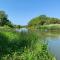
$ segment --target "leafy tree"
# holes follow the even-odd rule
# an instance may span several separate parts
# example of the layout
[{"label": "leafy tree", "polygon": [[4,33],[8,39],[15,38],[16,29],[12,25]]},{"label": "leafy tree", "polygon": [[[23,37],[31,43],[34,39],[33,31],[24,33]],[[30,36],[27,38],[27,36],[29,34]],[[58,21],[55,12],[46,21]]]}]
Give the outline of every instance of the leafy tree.
[{"label": "leafy tree", "polygon": [[55,24],[60,24],[60,19],[56,18],[47,17],[46,15],[41,15],[37,17],[32,19],[32,20],[29,21],[28,26],[38,26],[42,25]]},{"label": "leafy tree", "polygon": [[8,16],[5,12],[6,11],[0,11],[0,26],[8,25],[9,27],[13,27],[13,24],[9,21]]},{"label": "leafy tree", "polygon": [[0,24],[1,26],[5,25],[8,20],[7,19],[7,15],[4,11],[0,11]]},{"label": "leafy tree", "polygon": [[18,25],[14,25],[14,27],[19,29],[23,26]]}]

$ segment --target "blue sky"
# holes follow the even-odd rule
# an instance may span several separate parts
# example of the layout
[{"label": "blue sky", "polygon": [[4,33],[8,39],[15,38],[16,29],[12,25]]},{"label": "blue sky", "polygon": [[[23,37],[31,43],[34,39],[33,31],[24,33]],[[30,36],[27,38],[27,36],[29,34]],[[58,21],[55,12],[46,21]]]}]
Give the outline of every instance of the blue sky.
[{"label": "blue sky", "polygon": [[37,16],[44,14],[51,17],[55,17],[60,18],[60,0],[0,0],[0,10],[3,10],[8,14],[8,18],[15,24],[26,25],[29,21],[31,19]]}]

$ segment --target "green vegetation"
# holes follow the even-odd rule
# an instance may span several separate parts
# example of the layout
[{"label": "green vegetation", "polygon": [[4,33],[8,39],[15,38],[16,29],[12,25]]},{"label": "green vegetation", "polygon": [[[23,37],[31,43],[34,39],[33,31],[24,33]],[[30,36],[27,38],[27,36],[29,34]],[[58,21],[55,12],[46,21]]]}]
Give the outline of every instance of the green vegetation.
[{"label": "green vegetation", "polygon": [[60,29],[59,25],[60,27],[59,23],[60,25],[60,19],[56,18],[47,17],[46,15],[40,15],[40,16],[32,19],[28,24],[28,28],[34,29],[38,28],[39,29],[43,29],[41,30],[46,29],[50,30],[48,29],[52,30],[56,30],[55,29],[57,30]]},{"label": "green vegetation", "polygon": [[[8,18],[8,15],[4,12],[6,11],[0,11],[0,27],[4,27],[6,28],[8,25],[8,27],[13,28],[19,28],[19,29],[23,26],[18,25],[14,25]],[[5,26],[6,26],[6,27],[5,27]]]},{"label": "green vegetation", "polygon": [[14,29],[15,28],[19,29],[23,27],[20,25],[14,25]]},{"label": "green vegetation", "polygon": [[39,27],[38,29],[40,29],[42,31],[46,30],[47,31],[58,31],[56,30],[60,31],[60,24],[51,24],[47,25],[44,25]]},{"label": "green vegetation", "polygon": [[48,45],[42,42],[44,40],[42,40],[34,33],[29,31],[27,32],[22,32],[18,33],[20,32],[16,32],[12,31],[14,32],[10,31],[9,32],[7,31],[3,32],[5,31],[1,32],[0,30],[0,60],[54,60],[54,58],[48,51],[48,47],[47,49]]},{"label": "green vegetation", "polygon": [[31,20],[28,24],[28,25],[25,26],[17,25],[12,24],[10,20],[8,19],[7,15],[4,11],[0,11],[0,60],[55,60],[55,57],[49,52],[48,51],[48,44],[43,42],[45,41],[35,33],[37,32],[29,31],[27,31],[23,32],[25,31],[19,32],[15,31],[17,27],[17,29],[19,29],[25,27],[26,28],[30,28],[35,29],[36,28],[40,29],[44,29],[49,27],[50,30],[51,28],[54,29],[58,28],[59,30],[60,28],[60,27],[57,27],[59,25],[56,25],[56,26],[55,28],[55,25],[49,26],[51,25],[49,24],[58,24],[60,23],[60,20],[56,18],[51,18],[44,15],[42,15]]},{"label": "green vegetation", "polygon": [[8,25],[9,27],[13,27],[13,25],[9,20],[7,15],[4,11],[0,11],[0,26]]}]

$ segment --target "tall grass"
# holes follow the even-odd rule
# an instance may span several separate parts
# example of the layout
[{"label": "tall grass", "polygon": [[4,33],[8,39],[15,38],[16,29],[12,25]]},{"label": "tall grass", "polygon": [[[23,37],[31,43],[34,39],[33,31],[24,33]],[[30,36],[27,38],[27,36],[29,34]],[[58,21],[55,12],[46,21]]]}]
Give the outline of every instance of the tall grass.
[{"label": "tall grass", "polygon": [[40,30],[45,30],[52,31],[56,30],[54,31],[60,30],[60,24],[51,24],[47,25],[44,25],[39,27]]},{"label": "tall grass", "polygon": [[0,60],[54,60],[53,57],[54,56],[50,56],[52,55],[48,52],[48,50],[47,46],[48,48],[47,44],[42,43],[41,41],[43,41],[35,34],[37,33],[29,32],[31,31],[25,32],[19,32],[21,33],[17,32],[11,32],[13,31],[8,32],[8,31],[3,32],[5,31],[1,32],[0,30]]}]

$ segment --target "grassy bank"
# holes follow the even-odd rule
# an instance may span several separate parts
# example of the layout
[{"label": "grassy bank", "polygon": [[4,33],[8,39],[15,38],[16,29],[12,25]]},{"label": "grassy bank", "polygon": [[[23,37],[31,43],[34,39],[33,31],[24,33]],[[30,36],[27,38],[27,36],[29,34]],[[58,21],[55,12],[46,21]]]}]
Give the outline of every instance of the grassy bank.
[{"label": "grassy bank", "polygon": [[59,30],[60,30],[60,24],[50,24],[48,25],[43,25],[38,28],[38,29],[43,30],[53,31],[56,30],[54,31]]},{"label": "grassy bank", "polygon": [[10,32],[6,31],[2,31],[2,33],[0,30],[0,60],[54,60],[53,56],[51,56],[51,55],[48,51],[48,45],[44,43],[43,44],[41,39],[40,41],[40,39],[35,33],[31,32],[22,32],[18,33],[20,32],[16,32],[8,31]]}]

